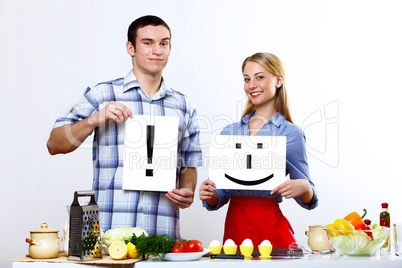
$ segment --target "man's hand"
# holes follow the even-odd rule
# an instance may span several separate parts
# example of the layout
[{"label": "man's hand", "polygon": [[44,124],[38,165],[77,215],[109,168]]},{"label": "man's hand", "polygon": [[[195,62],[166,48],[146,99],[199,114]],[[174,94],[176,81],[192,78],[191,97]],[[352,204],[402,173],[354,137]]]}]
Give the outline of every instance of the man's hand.
[{"label": "man's hand", "polygon": [[103,125],[112,121],[115,121],[117,125],[125,121],[129,118],[132,118],[133,116],[131,112],[126,106],[122,104],[117,102],[112,101],[109,103],[102,109],[98,112],[89,117],[89,124],[93,125],[97,127]]},{"label": "man's hand", "polygon": [[194,193],[197,181],[197,172],[196,168],[182,168],[180,172],[179,185],[180,189],[174,189],[165,195],[168,200],[172,203],[176,205],[180,208],[187,208],[193,203],[194,199]]},{"label": "man's hand", "polygon": [[132,113],[125,105],[112,101],[105,106],[104,108],[85,119],[71,125],[66,125],[53,129],[47,143],[48,150],[51,155],[62,153],[68,153],[76,150],[93,131],[95,128],[111,121],[115,121],[117,125],[127,120],[129,117],[132,118]]},{"label": "man's hand", "polygon": [[180,189],[174,189],[165,195],[166,197],[169,201],[177,206],[182,209],[190,207],[194,200],[194,192],[188,188],[182,188]]}]

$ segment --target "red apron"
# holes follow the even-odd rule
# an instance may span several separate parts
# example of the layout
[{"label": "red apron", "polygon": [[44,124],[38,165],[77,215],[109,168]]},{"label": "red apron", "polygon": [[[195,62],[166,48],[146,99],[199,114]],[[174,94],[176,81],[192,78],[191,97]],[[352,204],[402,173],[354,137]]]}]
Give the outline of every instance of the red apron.
[{"label": "red apron", "polygon": [[291,243],[296,241],[293,236],[293,230],[290,224],[279,208],[279,204],[277,200],[269,198],[246,196],[231,196],[229,207],[227,213],[225,224],[225,229],[223,241],[224,242],[228,239],[232,239],[237,245],[241,245],[244,240],[248,238],[252,240],[255,248],[264,240],[269,240],[274,248],[288,248]]}]

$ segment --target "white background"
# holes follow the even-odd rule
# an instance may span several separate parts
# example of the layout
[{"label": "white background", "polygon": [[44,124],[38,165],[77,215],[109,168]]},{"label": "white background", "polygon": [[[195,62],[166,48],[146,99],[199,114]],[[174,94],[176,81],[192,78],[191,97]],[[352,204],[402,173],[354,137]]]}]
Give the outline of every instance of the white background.
[{"label": "white background", "polygon": [[[311,211],[303,210],[292,200],[286,200],[280,205],[296,231],[296,238],[302,245],[307,246],[307,238],[304,233],[310,225],[326,224],[351,212],[368,208],[368,218],[377,223],[381,202],[389,202],[393,222],[402,222],[400,161],[402,148],[399,129],[401,110],[400,98],[401,84],[402,39],[400,33],[402,22],[400,1],[220,1],[215,0],[193,1],[113,1],[95,0],[43,1],[2,0],[0,4],[0,22],[1,140],[0,147],[1,193],[0,220],[1,224],[0,267],[12,267],[7,260],[28,254],[28,245],[25,240],[31,230],[39,229],[42,222],[46,222],[62,236],[62,227],[67,218],[66,206],[72,202],[74,191],[90,189],[92,180],[91,145],[90,139],[79,149],[68,155],[50,156],[47,151],[46,142],[56,118],[65,114],[81,96],[87,86],[126,75],[131,68],[131,60],[125,50],[126,32],[129,24],[140,15],[153,14],[162,17],[172,29],[172,52],[164,76],[169,85],[189,96],[203,119],[201,139],[207,159],[209,136],[227,124],[239,119],[245,101],[240,66],[245,57],[259,51],[272,52],[282,59],[286,68],[286,82],[295,123],[306,131],[311,176],[317,187],[320,206]],[[184,238],[199,239],[207,246],[212,239],[221,240],[226,209],[208,213],[201,205],[197,191],[192,207],[181,212],[182,234]],[[199,171],[198,185],[207,178],[207,163]]]}]

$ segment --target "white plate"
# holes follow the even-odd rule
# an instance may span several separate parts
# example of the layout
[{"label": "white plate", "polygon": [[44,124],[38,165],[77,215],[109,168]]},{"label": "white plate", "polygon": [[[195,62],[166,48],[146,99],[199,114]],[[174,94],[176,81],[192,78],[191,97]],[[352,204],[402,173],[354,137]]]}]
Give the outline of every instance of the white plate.
[{"label": "white plate", "polygon": [[191,261],[200,259],[202,256],[210,252],[211,250],[207,248],[204,248],[204,251],[200,252],[188,253],[166,253],[164,257],[162,257],[163,260],[172,261]]}]

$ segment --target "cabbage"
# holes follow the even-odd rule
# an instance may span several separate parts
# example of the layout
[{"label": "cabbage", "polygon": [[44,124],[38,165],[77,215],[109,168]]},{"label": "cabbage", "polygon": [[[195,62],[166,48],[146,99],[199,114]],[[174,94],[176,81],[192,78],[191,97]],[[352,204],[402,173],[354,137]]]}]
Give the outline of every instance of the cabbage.
[{"label": "cabbage", "polygon": [[[379,231],[377,232],[372,232],[372,241],[366,249],[362,254],[369,255],[371,255],[374,249],[380,247],[384,242],[386,238],[387,234],[387,232]],[[381,227],[378,229],[382,229]]]},{"label": "cabbage", "polygon": [[[372,236],[373,241],[377,241],[380,242],[385,239],[386,235],[387,237],[387,232],[379,231],[375,232],[372,232],[373,235]],[[381,227],[377,229],[382,229]],[[373,229],[371,230],[376,230],[374,229]]]},{"label": "cabbage", "polygon": [[378,229],[382,229],[382,227],[376,223],[374,224],[373,224],[371,229],[374,230]]},{"label": "cabbage", "polygon": [[110,229],[104,233],[101,239],[104,244],[109,247],[113,242],[117,241],[121,241],[130,240],[134,233],[137,237],[144,233],[146,237],[149,234],[144,230],[140,228],[136,227],[135,228],[125,227],[121,227],[123,228],[118,228]]},{"label": "cabbage", "polygon": [[354,232],[354,233],[347,235],[343,235],[332,237],[331,240],[335,248],[337,248],[343,252],[347,254],[356,255],[366,254],[366,247],[369,245],[370,241],[370,237],[366,234],[362,232]]},{"label": "cabbage", "polygon": [[[380,247],[384,241],[387,235],[387,232],[377,231],[372,233],[372,240],[365,232],[354,232],[348,235],[342,235],[331,237],[331,241],[334,247],[338,249],[346,254],[353,255],[370,255],[374,254],[374,251]],[[382,229],[381,227],[377,228],[373,226],[373,230],[378,229]]]},{"label": "cabbage", "polygon": [[69,256],[69,227],[69,223],[68,221],[66,222],[65,223],[63,227],[64,237],[64,245],[63,250],[66,256]]}]

